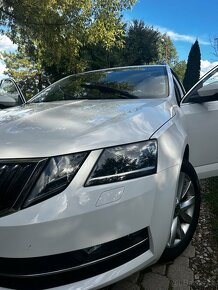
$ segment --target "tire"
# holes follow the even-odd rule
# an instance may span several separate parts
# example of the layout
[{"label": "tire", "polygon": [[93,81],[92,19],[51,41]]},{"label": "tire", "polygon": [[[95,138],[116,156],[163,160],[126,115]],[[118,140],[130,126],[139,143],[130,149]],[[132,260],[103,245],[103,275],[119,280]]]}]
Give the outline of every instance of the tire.
[{"label": "tire", "polygon": [[161,262],[167,262],[172,260],[179,256],[188,246],[193,236],[197,226],[200,210],[200,205],[201,201],[200,194],[200,188],[198,178],[196,173],[192,165],[185,159],[182,164],[180,173],[178,186],[176,198],[176,202],[173,219],[171,226],[170,235],[167,245],[160,259]]}]

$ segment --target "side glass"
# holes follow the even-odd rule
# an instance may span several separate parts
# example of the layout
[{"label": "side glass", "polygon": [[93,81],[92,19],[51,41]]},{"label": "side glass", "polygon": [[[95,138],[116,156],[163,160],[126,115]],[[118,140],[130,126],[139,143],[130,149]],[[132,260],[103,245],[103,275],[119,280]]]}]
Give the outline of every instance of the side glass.
[{"label": "side glass", "polygon": [[19,93],[14,83],[10,80],[4,80],[1,82],[0,91],[0,108],[4,108],[16,106],[22,104]]},{"label": "side glass", "polygon": [[203,87],[208,85],[212,83],[218,83],[218,70],[216,70],[216,72],[209,77],[205,79],[205,80],[202,84]]},{"label": "side glass", "polygon": [[217,69],[211,74],[210,74],[199,83],[190,93],[187,99],[187,101],[195,102],[199,103],[204,102],[217,101],[218,99],[218,69]]}]

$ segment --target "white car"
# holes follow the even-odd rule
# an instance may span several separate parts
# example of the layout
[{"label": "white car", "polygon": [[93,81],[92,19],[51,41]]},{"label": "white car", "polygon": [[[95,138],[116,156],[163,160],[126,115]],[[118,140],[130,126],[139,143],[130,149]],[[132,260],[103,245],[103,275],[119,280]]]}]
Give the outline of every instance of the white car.
[{"label": "white car", "polygon": [[[67,289],[97,289],[115,282],[133,273],[158,261],[174,259],[186,248],[192,237],[196,227],[200,209],[200,194],[198,178],[218,175],[218,135],[215,131],[218,127],[218,66],[210,72],[184,96],[184,89],[175,75],[168,66],[137,66],[95,71],[67,77],[51,85],[23,105],[0,111],[0,287],[16,289],[42,289],[46,288]],[[0,101],[5,107],[5,99]]]}]

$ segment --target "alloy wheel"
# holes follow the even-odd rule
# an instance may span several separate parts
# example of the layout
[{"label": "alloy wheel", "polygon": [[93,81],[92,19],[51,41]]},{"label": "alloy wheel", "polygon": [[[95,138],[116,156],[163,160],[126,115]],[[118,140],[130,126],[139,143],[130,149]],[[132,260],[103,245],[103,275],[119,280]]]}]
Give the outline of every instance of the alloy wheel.
[{"label": "alloy wheel", "polygon": [[191,180],[188,175],[183,172],[181,172],[179,177],[179,181],[176,199],[175,210],[173,219],[171,227],[170,236],[167,246],[169,248],[173,247],[180,243],[184,238],[185,237],[188,230],[193,219],[194,212],[195,206],[195,192],[193,184]]}]

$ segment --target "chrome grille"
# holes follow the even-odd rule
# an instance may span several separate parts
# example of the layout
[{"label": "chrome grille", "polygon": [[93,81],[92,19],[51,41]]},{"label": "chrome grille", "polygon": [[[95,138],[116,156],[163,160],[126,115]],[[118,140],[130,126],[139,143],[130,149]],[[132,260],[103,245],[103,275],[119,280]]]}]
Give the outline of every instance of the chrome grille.
[{"label": "chrome grille", "polygon": [[1,160],[0,163],[0,215],[10,212],[15,210],[16,204],[19,199],[23,199],[26,195],[27,191],[35,178],[34,177],[35,173],[40,172],[37,169],[41,163],[39,159],[30,161],[25,160],[13,161]]}]

